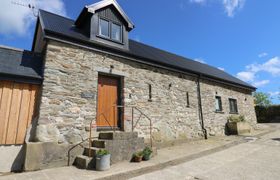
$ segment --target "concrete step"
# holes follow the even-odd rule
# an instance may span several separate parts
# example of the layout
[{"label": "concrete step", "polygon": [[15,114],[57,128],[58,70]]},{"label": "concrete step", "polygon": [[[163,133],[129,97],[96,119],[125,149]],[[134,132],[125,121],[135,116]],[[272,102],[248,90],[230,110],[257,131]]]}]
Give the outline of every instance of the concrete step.
[{"label": "concrete step", "polygon": [[84,154],[83,155],[91,157],[95,157],[96,154],[98,150],[102,149],[103,148],[89,147],[91,148],[87,147],[85,148],[84,149]]},{"label": "concrete step", "polygon": [[103,140],[93,140],[92,143],[92,147],[99,148],[105,148],[106,142]]},{"label": "concrete step", "polygon": [[84,155],[80,155],[76,157],[74,164],[77,168],[82,169],[93,169],[95,164],[95,158],[92,158]]},{"label": "concrete step", "polygon": [[138,133],[136,132],[100,132],[99,135],[99,139],[108,140],[123,140],[134,139],[138,137]]}]

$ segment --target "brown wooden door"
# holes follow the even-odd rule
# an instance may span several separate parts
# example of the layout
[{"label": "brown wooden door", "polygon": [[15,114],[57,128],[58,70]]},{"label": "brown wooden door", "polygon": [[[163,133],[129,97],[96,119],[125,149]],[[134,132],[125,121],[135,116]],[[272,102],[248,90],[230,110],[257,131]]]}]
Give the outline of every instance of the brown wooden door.
[{"label": "brown wooden door", "polygon": [[119,80],[118,78],[101,75],[99,75],[98,78],[98,97],[97,118],[97,127],[102,128],[106,128],[104,127],[110,128],[114,128],[118,127],[118,108],[115,106],[118,105],[119,84]]}]

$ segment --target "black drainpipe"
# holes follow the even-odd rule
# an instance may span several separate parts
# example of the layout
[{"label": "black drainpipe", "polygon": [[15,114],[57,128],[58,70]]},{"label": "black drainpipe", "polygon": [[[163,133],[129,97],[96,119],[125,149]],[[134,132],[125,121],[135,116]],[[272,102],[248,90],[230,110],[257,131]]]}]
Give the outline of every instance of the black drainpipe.
[{"label": "black drainpipe", "polygon": [[201,75],[199,75],[197,81],[197,91],[198,97],[199,113],[199,118],[201,125],[201,126],[204,136],[205,139],[208,139],[207,135],[207,131],[204,126],[203,110],[202,107],[201,97],[200,82]]}]

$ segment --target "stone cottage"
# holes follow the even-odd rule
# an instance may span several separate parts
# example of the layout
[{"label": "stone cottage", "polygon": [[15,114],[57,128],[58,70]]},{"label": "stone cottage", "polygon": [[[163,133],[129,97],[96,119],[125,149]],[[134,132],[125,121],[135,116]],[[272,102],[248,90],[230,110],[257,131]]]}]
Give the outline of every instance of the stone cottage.
[{"label": "stone cottage", "polygon": [[[41,89],[38,95],[38,109],[39,115],[34,118],[26,133],[26,152],[25,169],[30,170],[66,165],[69,149],[88,138],[90,133],[94,136],[99,132],[107,131],[124,132],[137,131],[134,141],[143,144],[140,137],[144,137],[145,143],[152,142],[154,146],[160,147],[195,138],[206,138],[210,136],[224,135],[227,117],[233,114],[244,115],[247,121],[253,126],[256,122],[252,93],[256,88],[244,82],[217,68],[188,59],[129,39],[129,32],[135,28],[133,23],[115,0],[104,0],[94,4],[84,7],[77,19],[74,20],[41,10],[37,22],[32,49],[32,53],[41,55],[43,74]],[[75,155],[79,154],[82,150],[75,150]]]}]

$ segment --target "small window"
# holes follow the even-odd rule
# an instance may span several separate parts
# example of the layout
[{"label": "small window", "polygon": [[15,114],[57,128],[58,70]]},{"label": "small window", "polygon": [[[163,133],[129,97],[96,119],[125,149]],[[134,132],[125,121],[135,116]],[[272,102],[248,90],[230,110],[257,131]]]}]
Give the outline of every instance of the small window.
[{"label": "small window", "polygon": [[215,99],[215,110],[221,112],[222,110],[222,101],[220,96],[216,96]]},{"label": "small window", "polygon": [[105,19],[100,19],[99,32],[100,35],[107,37],[109,37],[109,21],[103,20]]},{"label": "small window", "polygon": [[121,26],[114,23],[112,23],[111,36],[112,39],[117,41],[121,41]]},{"label": "small window", "polygon": [[190,107],[189,97],[189,93],[187,91],[186,93],[186,97],[187,107]]},{"label": "small window", "polygon": [[230,113],[238,113],[237,104],[237,100],[235,99],[229,99],[229,101]]}]

